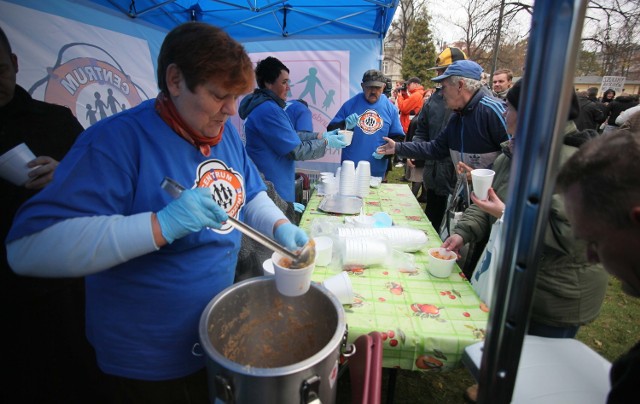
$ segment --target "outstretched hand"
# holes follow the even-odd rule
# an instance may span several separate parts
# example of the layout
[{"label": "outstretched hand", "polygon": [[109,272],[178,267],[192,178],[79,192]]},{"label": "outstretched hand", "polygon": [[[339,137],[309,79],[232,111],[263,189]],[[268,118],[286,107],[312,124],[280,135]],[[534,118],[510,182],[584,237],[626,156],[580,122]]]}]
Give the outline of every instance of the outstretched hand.
[{"label": "outstretched hand", "polygon": [[376,153],[384,155],[390,155],[395,154],[395,148],[396,142],[393,140],[387,137],[383,137],[383,138],[387,143],[384,144],[380,146],[376,149]]}]

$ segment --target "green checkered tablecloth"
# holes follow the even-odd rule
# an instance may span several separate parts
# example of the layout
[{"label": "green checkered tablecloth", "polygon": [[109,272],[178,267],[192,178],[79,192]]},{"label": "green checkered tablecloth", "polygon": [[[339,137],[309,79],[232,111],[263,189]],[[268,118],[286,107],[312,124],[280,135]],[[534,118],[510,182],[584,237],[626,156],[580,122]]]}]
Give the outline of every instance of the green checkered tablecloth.
[{"label": "green checkered tablecloth", "polygon": [[[384,211],[392,217],[394,225],[419,229],[428,235],[428,244],[414,255],[418,272],[380,266],[347,269],[356,295],[353,304],[344,306],[350,343],[361,335],[374,331],[382,332],[384,341],[383,367],[427,371],[448,371],[459,365],[465,347],[483,339],[488,318],[487,310],[457,267],[448,279],[435,278],[428,273],[427,248],[441,246],[441,240],[407,185],[401,184],[383,184],[377,188],[371,188],[368,196],[364,198],[364,213],[370,215]],[[299,226],[310,232],[314,220],[329,216],[317,210],[322,197],[314,193],[310,199]],[[315,266],[313,281],[319,282],[343,270],[335,260],[327,267]]]}]

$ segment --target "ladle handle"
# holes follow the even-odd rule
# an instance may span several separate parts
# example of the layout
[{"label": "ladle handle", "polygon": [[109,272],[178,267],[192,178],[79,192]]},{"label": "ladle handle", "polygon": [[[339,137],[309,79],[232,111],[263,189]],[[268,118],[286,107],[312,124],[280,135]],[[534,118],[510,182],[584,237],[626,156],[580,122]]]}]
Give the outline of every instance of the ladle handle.
[{"label": "ladle handle", "polygon": [[239,231],[266,247],[272,250],[290,258],[290,259],[297,260],[298,256],[294,253],[288,250],[282,246],[271,239],[258,232],[244,223],[230,216],[229,216],[227,221],[235,228]]},{"label": "ladle handle", "polygon": [[[268,237],[257,231],[244,223],[239,221],[229,215],[227,222],[236,229],[262,245],[293,260],[297,260],[298,256],[294,253],[288,250]],[[179,197],[181,192],[185,190],[184,186],[169,177],[165,177],[161,184],[161,188],[171,195],[175,200]]]}]

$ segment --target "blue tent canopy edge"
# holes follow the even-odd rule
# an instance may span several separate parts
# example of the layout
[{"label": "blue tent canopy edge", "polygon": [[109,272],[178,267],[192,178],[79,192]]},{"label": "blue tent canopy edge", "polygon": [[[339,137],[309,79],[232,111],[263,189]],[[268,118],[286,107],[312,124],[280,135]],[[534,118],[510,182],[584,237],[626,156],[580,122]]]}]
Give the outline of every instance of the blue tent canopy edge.
[{"label": "blue tent canopy edge", "polygon": [[359,37],[384,38],[398,5],[399,0],[225,0],[85,0],[86,4],[93,4],[122,13],[132,19],[142,21],[167,31],[182,23],[190,21],[200,21],[221,27],[237,40],[243,42],[261,41],[273,39],[301,38]]}]

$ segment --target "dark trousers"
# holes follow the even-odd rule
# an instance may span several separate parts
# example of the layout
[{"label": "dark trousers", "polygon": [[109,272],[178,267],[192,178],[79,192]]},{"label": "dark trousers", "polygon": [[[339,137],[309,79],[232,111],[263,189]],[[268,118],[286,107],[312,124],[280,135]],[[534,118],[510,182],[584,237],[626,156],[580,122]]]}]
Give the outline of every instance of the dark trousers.
[{"label": "dark trousers", "polygon": [[423,193],[426,189],[426,202],[425,213],[427,217],[432,224],[436,231],[439,231],[445,212],[447,206],[447,202],[448,196],[442,196],[438,195],[431,189],[423,188]]}]

